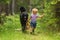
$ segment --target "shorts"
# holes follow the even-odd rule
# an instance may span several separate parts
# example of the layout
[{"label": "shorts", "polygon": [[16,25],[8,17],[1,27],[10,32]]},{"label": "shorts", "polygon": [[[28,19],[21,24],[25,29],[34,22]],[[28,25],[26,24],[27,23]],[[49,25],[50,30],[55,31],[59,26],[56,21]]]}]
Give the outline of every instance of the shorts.
[{"label": "shorts", "polygon": [[32,20],[30,23],[31,27],[36,28],[36,22],[32,22]]}]

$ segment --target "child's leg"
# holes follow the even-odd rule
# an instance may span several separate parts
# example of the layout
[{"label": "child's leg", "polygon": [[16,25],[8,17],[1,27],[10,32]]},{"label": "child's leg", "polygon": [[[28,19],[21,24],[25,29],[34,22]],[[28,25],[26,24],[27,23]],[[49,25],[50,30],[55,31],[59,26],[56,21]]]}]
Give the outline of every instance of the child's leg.
[{"label": "child's leg", "polygon": [[33,27],[33,23],[31,21],[30,26],[31,24],[30,33],[32,33]]},{"label": "child's leg", "polygon": [[30,33],[33,34],[34,34],[35,28],[32,27]]},{"label": "child's leg", "polygon": [[36,22],[31,22],[31,26],[32,30],[31,28],[31,33],[34,33],[36,26]]},{"label": "child's leg", "polygon": [[36,21],[33,25],[33,29],[32,32],[34,33],[36,26]]},{"label": "child's leg", "polygon": [[32,32],[36,31],[35,30],[35,28],[33,28]]}]

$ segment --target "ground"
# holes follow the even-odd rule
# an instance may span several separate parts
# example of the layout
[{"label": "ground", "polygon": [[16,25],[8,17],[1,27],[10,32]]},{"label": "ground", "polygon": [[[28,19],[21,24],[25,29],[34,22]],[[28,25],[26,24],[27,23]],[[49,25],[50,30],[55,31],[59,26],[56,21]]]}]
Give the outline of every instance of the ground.
[{"label": "ground", "polygon": [[52,34],[44,33],[40,32],[42,33],[37,33],[34,35],[29,34],[25,34],[20,31],[9,31],[5,32],[1,34],[0,35],[0,40],[60,40],[60,34]]},{"label": "ground", "polygon": [[[15,17],[11,16],[7,17],[6,20],[7,18],[6,24],[5,22],[3,26],[0,27],[4,30],[1,30],[0,33],[0,40],[60,40],[60,32],[56,32],[50,31],[40,26],[39,22],[38,21],[37,27],[35,31],[35,35],[32,35],[28,33],[22,33],[22,31],[20,30],[14,30],[16,29],[20,29],[21,27],[19,20],[19,16],[15,16],[17,15],[13,16]],[[12,20],[11,21],[11,19],[12,19]],[[15,20],[14,21],[14,19],[15,19]]]}]

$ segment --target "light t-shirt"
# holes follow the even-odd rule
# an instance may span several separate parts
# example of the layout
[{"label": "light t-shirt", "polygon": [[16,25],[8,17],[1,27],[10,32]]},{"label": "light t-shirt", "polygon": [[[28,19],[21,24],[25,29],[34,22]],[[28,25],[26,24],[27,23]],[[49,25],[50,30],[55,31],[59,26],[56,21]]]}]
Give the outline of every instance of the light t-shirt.
[{"label": "light t-shirt", "polygon": [[33,12],[30,17],[31,17],[31,21],[34,22],[36,22],[36,18],[40,15],[36,14],[33,14]]}]

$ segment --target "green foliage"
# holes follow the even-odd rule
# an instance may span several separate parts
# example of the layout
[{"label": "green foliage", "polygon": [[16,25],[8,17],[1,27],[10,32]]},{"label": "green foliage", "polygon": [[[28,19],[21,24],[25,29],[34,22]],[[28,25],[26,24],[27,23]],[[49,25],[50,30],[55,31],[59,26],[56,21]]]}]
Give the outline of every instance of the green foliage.
[{"label": "green foliage", "polygon": [[6,16],[6,18],[4,19],[6,19],[3,26],[2,24],[1,27],[3,28],[0,28],[0,30],[6,31],[7,30],[13,30],[20,27],[20,25],[19,16],[17,15],[13,15],[15,16]]},{"label": "green foliage", "polygon": [[1,23],[0,24],[4,24],[4,23],[6,20],[5,14],[3,12],[0,17],[0,21]]},{"label": "green foliage", "polygon": [[11,0],[0,0],[0,3],[7,4],[9,4]]}]

